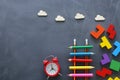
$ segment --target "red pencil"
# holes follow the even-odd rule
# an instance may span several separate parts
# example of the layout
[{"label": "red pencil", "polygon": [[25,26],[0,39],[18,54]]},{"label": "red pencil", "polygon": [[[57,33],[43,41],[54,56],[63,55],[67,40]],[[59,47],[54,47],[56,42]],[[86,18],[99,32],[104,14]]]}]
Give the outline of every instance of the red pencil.
[{"label": "red pencil", "polygon": [[76,61],[74,62],[92,62],[94,60],[90,59],[77,59],[71,58],[73,59],[68,59],[68,61],[72,62]]}]

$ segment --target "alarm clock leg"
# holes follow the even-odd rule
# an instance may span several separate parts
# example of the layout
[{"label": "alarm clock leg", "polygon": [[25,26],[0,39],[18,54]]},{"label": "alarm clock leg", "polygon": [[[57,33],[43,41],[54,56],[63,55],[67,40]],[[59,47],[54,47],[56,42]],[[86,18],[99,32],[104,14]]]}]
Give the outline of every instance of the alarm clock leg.
[{"label": "alarm clock leg", "polygon": [[47,78],[47,80],[49,79],[49,75]]},{"label": "alarm clock leg", "polygon": [[61,73],[57,73],[61,76],[63,75]]}]

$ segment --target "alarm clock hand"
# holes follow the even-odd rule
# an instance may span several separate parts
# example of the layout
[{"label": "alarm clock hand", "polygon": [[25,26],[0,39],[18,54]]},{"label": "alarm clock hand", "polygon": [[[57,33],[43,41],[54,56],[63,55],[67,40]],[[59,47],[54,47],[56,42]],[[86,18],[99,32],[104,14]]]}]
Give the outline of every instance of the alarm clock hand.
[{"label": "alarm clock hand", "polygon": [[51,69],[54,70],[52,63],[51,65]]},{"label": "alarm clock hand", "polygon": [[50,71],[54,70],[52,63],[51,66],[51,70]]}]

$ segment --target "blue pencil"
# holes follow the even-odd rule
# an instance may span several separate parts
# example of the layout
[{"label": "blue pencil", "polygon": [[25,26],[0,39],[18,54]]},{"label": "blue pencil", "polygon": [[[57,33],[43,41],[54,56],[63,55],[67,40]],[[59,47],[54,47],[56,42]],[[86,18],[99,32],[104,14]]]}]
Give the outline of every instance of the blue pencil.
[{"label": "blue pencil", "polygon": [[75,53],[70,53],[71,56],[89,56],[95,53],[91,52],[77,52]]}]

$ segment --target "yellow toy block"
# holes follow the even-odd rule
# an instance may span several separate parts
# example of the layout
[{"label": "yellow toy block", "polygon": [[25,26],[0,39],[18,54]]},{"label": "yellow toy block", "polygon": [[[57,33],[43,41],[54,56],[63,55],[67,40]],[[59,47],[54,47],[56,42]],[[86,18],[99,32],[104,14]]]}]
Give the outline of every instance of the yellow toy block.
[{"label": "yellow toy block", "polygon": [[104,36],[101,38],[102,42],[100,44],[101,49],[102,48],[106,47],[107,49],[111,49],[112,47],[111,43],[110,43],[106,37],[107,36]]},{"label": "yellow toy block", "polygon": [[116,77],[115,78],[114,80],[120,80],[120,78]]},{"label": "yellow toy block", "polygon": [[108,79],[109,80],[113,80],[110,76]]},{"label": "yellow toy block", "polygon": [[109,77],[108,80],[120,80],[120,78],[116,77],[114,79],[111,77]]}]

